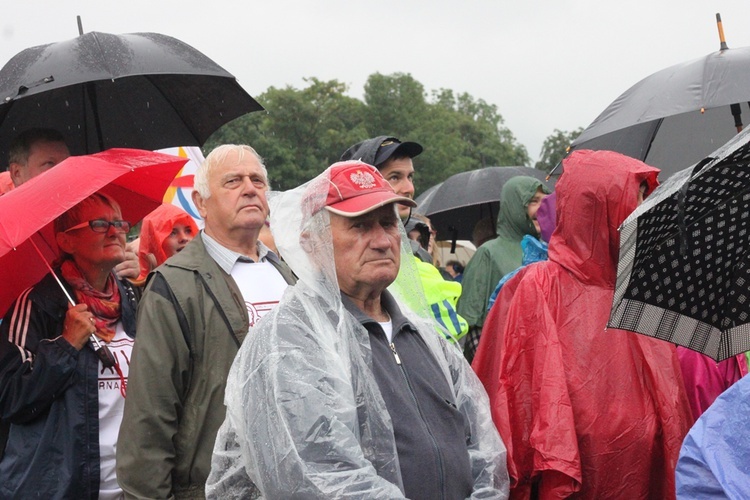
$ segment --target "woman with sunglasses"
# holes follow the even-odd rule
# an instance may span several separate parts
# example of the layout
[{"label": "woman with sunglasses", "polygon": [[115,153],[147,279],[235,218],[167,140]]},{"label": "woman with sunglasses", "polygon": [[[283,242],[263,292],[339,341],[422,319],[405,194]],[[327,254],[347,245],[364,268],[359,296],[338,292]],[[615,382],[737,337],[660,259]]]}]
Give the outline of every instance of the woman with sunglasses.
[{"label": "woman with sunglasses", "polygon": [[[10,425],[7,443],[0,465],[0,498],[122,498],[115,474],[115,449],[123,409],[129,363],[135,332],[136,291],[130,283],[117,279],[112,269],[125,258],[125,240],[131,224],[123,220],[118,203],[98,192],[70,209],[55,221],[55,233],[61,256],[54,272],[18,297],[0,324],[0,419]],[[76,304],[71,306],[62,286]]]}]

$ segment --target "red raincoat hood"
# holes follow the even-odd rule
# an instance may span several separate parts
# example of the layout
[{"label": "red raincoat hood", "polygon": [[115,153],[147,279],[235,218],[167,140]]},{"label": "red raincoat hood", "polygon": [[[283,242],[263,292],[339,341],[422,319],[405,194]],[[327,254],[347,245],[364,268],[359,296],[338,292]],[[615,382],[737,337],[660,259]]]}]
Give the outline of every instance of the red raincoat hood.
[{"label": "red raincoat hood", "polygon": [[563,160],[563,173],[556,186],[558,225],[550,240],[549,251],[549,260],[557,262],[572,273],[583,283],[613,287],[615,283],[620,241],[618,228],[629,214],[638,206],[637,200],[640,184],[645,181],[649,184],[645,194],[650,194],[658,184],[657,177],[659,170],[640,161],[611,151],[577,150]]},{"label": "red raincoat hood", "polygon": [[168,257],[163,248],[163,243],[170,234],[176,224],[183,224],[190,227],[193,235],[197,235],[199,230],[195,221],[189,214],[175,205],[163,204],[148,215],[143,219],[140,237],[138,256],[141,269],[141,274],[138,279],[143,279],[148,275],[150,268],[148,257],[149,252],[155,257],[157,266],[162,264]]}]

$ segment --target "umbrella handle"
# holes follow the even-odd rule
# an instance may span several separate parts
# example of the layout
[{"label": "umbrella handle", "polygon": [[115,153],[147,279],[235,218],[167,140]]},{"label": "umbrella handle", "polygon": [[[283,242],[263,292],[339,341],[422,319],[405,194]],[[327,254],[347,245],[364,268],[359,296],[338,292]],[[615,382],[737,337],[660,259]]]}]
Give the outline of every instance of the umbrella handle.
[{"label": "umbrella handle", "polygon": [[741,108],[739,103],[735,103],[730,105],[731,114],[733,115],[734,119],[734,124],[738,133],[742,132],[743,126],[741,115],[742,113]]},{"label": "umbrella handle", "polygon": [[96,353],[104,368],[112,368],[116,366],[117,362],[109,348],[105,345],[101,344],[96,336],[92,334],[90,338],[91,342],[96,344],[99,348],[94,348],[95,353]]}]

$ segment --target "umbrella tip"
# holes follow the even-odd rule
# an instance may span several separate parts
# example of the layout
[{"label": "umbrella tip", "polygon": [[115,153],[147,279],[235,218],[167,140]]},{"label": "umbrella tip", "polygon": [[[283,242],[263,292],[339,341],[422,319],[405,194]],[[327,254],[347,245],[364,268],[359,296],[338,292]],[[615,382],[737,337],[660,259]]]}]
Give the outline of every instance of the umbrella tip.
[{"label": "umbrella tip", "polygon": [[725,34],[724,36],[723,26],[720,13],[716,13],[716,19],[717,25],[720,41],[720,52],[729,48],[725,40]]},{"label": "umbrella tip", "polygon": [[547,175],[545,179],[545,181],[549,181],[552,176],[554,175],[558,168],[559,167],[561,166],[562,162],[563,161],[559,161],[554,167]]},{"label": "umbrella tip", "polygon": [[76,15],[77,21],[79,36],[84,34],[82,24],[82,20],[80,15]]}]

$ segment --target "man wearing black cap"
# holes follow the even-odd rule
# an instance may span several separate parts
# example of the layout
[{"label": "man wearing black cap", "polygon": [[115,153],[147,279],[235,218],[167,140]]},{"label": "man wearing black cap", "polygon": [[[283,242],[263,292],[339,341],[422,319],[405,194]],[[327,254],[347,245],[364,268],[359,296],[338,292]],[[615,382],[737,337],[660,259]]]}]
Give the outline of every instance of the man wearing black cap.
[{"label": "man wearing black cap", "polygon": [[[420,144],[413,142],[402,142],[395,137],[379,136],[358,143],[347,149],[341,156],[341,161],[352,160],[358,160],[376,167],[390,184],[398,195],[413,199],[414,195],[414,187],[413,183],[414,171],[412,159],[422,153],[423,148]],[[409,219],[410,207],[402,204],[398,204],[399,217],[403,220]]]}]

